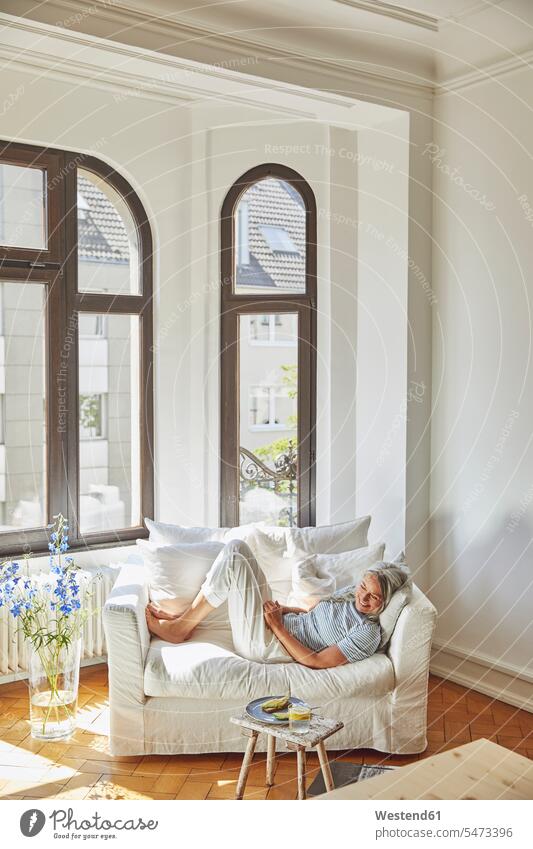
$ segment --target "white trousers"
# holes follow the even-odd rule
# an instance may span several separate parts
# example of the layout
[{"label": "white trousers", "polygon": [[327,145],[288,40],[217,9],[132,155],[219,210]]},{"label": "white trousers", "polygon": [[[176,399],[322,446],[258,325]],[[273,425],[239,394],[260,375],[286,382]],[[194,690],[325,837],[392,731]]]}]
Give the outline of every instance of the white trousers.
[{"label": "white trousers", "polygon": [[236,540],[227,544],[217,557],[206,577],[201,590],[209,604],[216,608],[227,600],[229,619],[235,648],[238,654],[250,660],[269,663],[292,662],[292,658],[265,623],[263,612],[263,603],[271,598],[271,591],[266,579],[248,545],[244,541]]}]

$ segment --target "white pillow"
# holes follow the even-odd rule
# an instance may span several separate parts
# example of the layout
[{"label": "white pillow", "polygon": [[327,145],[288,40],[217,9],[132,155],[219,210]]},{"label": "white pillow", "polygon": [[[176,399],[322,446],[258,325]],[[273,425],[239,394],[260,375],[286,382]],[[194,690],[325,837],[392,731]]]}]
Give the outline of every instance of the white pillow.
[{"label": "white pillow", "polygon": [[412,595],[412,579],[409,570],[404,561],[398,558],[394,561],[394,565],[400,566],[408,575],[408,580],[402,587],[395,592],[385,610],[380,614],[379,621],[382,631],[380,643],[377,651],[383,651],[390,640],[400,614],[404,607],[410,602]]},{"label": "white pillow", "polygon": [[[144,562],[149,572],[149,588],[151,600],[161,604],[164,609],[167,599],[177,599],[177,612],[183,612],[196,596],[199,591],[207,573],[224,547],[223,543],[214,541],[190,543],[179,543],[167,545],[159,545],[139,538],[136,543],[143,555]],[[206,627],[228,623],[227,605],[223,604],[210,614],[205,621]]]},{"label": "white pillow", "polygon": [[149,542],[161,545],[181,543],[198,543],[211,541],[224,542],[228,529],[224,528],[194,527],[188,527],[158,522],[145,517],[145,524],[149,532]]},{"label": "white pillow", "polygon": [[292,562],[288,554],[286,533],[287,527],[269,526],[260,523],[232,528],[226,535],[226,542],[233,540],[242,540],[248,544],[257,562],[264,574],[272,591],[272,598],[276,601],[286,604],[292,585]]},{"label": "white pillow", "polygon": [[381,543],[374,545],[336,554],[324,554],[302,555],[294,560],[292,572],[292,591],[290,595],[290,605],[307,607],[320,599],[328,597],[341,588],[358,583],[367,569],[383,559],[385,544]]},{"label": "white pillow", "polygon": [[371,519],[369,515],[351,521],[337,524],[302,528],[286,528],[287,545],[290,556],[302,552],[309,554],[330,554],[355,550],[368,545],[368,531]]}]

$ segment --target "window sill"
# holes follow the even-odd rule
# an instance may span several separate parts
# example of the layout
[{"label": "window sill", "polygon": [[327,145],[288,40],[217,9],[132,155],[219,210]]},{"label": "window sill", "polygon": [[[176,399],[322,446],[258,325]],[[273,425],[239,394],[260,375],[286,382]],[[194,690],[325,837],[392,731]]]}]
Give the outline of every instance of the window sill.
[{"label": "window sill", "polygon": [[[137,538],[148,538],[148,530],[139,528],[134,537],[122,540],[116,539],[106,541],[102,540],[87,541],[83,540],[69,542],[69,548],[67,554],[71,552],[76,553],[90,552],[100,550],[110,550],[116,548],[135,546]],[[26,544],[16,545],[0,547],[0,563],[22,558],[20,557],[27,555],[31,558],[48,557],[50,554],[48,547],[43,548],[41,544],[33,546]]]}]

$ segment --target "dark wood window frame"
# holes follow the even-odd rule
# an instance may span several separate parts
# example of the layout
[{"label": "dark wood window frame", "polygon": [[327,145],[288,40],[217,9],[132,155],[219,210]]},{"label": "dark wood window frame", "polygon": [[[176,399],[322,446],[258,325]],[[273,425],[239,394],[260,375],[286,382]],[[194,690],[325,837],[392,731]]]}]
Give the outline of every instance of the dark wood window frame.
[{"label": "dark wood window frame", "polygon": [[[316,325],[317,221],[315,196],[310,186],[299,173],[284,165],[269,163],[254,167],[241,176],[228,191],[221,209],[221,339],[220,390],[221,431],[220,438],[220,522],[222,526],[234,526],[238,524],[239,497],[239,406],[238,402],[239,372],[239,319],[241,315],[276,312],[297,313],[298,320],[298,526],[315,525],[316,405]],[[268,177],[281,179],[294,187],[304,200],[306,220],[306,284],[304,293],[242,294],[235,292],[235,212],[242,194],[255,183]]]},{"label": "dark wood window frame", "polygon": [[[0,162],[46,169],[48,245],[43,249],[0,247],[0,281],[44,284],[46,288],[46,455],[45,487],[47,522],[60,512],[68,517],[70,542],[73,549],[126,543],[148,534],[142,523],[143,516],[152,516],[154,507],[153,448],[153,392],[152,239],[149,221],[141,201],[125,178],[100,159],[83,154],[0,141]],[[82,535],[79,524],[78,315],[84,312],[139,316],[140,326],[140,374],[139,397],[140,454],[140,526]],[[138,236],[140,294],[113,294],[78,292],[77,219],[77,167],[104,179],[125,201],[134,220]],[[47,528],[28,528],[0,533],[0,556],[15,556],[30,551],[36,554],[47,551],[48,533]]]}]

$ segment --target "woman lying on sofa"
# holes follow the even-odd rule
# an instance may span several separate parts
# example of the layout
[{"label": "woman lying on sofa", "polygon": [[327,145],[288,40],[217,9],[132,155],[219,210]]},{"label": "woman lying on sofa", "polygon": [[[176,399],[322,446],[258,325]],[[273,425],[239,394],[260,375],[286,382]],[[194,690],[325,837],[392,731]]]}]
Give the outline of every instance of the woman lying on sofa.
[{"label": "woman lying on sofa", "polygon": [[237,540],[227,544],[213,564],[198,594],[188,609],[180,615],[167,612],[152,604],[146,607],[146,619],[149,631],[168,642],[179,643],[186,641],[199,623],[226,600],[235,649],[242,656],[250,660],[262,662],[296,662],[314,669],[330,668],[363,659],[373,654],[379,648],[381,633],[378,618],[389,602],[394,592],[406,583],[409,575],[396,564],[379,563],[369,569],[357,585],[347,587],[324,600],[319,601],[309,610],[283,606],[271,600],[268,583],[249,547],[245,542]]}]

